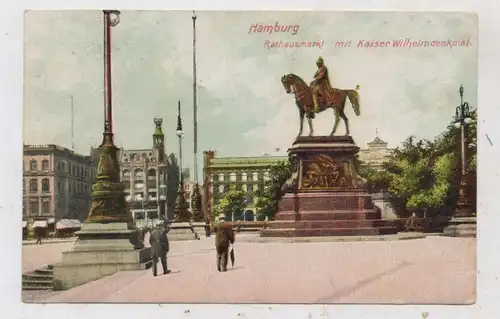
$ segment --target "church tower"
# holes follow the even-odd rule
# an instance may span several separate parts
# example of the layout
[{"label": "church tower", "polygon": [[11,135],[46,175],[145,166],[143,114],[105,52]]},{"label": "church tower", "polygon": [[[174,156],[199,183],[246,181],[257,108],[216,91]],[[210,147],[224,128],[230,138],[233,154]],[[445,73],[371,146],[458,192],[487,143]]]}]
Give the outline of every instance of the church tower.
[{"label": "church tower", "polygon": [[153,153],[157,163],[158,163],[158,167],[156,179],[157,180],[158,200],[158,215],[162,218],[166,217],[166,213],[167,183],[167,161],[165,153],[164,135],[162,130],[162,126],[163,120],[161,117],[155,117],[154,119],[155,129],[153,135]]}]

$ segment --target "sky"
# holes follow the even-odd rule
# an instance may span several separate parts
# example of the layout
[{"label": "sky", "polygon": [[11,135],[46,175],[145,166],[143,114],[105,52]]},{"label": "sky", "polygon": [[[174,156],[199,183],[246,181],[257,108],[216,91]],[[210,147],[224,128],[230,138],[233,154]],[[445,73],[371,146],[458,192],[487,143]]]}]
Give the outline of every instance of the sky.
[{"label": "sky", "polygon": [[[477,107],[477,18],[475,14],[450,12],[310,12],[290,11],[246,12],[200,11],[196,13],[198,113],[198,161],[201,171],[203,150],[212,149],[220,156],[259,156],[265,154],[284,155],[297,135],[299,126],[298,113],[293,96],[286,93],[280,80],[284,74],[293,73],[310,82],[316,70],[315,62],[320,55],[329,69],[332,87],[352,89],[359,85],[361,115],[356,117],[350,103],[346,102],[346,114],[350,120],[351,134],[361,148],[375,138],[375,132],[393,148],[412,134],[420,138],[432,138],[443,131],[452,118],[460,101],[459,88],[461,84],[465,87],[464,99],[473,107]],[[102,140],[103,120],[103,19],[101,11],[27,11],[25,15],[24,104],[24,142],[30,144],[56,144],[70,148],[72,144],[71,131],[71,95],[74,108],[74,143],[76,153],[89,154],[90,146],[97,147]],[[116,145],[127,149],[148,148],[152,146],[153,118],[158,115],[164,119],[163,125],[168,153],[178,153],[178,140],[175,134],[177,117],[177,101],[181,101],[184,134],[183,147],[184,167],[193,167],[193,35],[191,11],[123,11],[119,25],[112,29],[112,67],[114,132]],[[466,46],[392,47],[392,41],[407,39],[414,41],[468,41]],[[315,135],[330,134],[334,118],[330,109],[314,119]],[[318,41],[321,46],[294,48],[271,48],[265,46],[266,41]],[[287,26],[299,26],[297,32],[249,32],[253,24]],[[359,41],[390,41],[387,47],[358,47]],[[350,47],[338,47],[338,41],[351,41]],[[342,121],[337,134],[345,134]],[[309,132],[305,124],[304,135]]]}]

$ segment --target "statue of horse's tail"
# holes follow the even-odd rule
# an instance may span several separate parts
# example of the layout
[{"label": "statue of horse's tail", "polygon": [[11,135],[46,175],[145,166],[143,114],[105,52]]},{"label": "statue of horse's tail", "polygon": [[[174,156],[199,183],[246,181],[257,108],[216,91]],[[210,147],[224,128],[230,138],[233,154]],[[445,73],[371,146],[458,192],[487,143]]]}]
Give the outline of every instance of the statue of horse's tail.
[{"label": "statue of horse's tail", "polygon": [[357,85],[356,86],[355,90],[349,90],[347,91],[347,95],[351,103],[353,108],[356,115],[357,116],[361,115],[360,114],[359,94],[358,91],[360,87],[361,86]]}]

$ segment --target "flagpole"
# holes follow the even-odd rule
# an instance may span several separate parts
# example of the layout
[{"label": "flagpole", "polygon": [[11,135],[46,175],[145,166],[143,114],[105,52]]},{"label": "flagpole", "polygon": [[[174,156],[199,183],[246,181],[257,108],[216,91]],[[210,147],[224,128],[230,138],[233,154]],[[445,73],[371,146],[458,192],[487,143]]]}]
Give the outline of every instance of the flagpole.
[{"label": "flagpole", "polygon": [[196,222],[200,222],[206,219],[205,218],[202,207],[202,197],[200,191],[198,176],[198,159],[197,155],[198,149],[198,143],[197,126],[198,122],[197,109],[197,83],[196,60],[196,21],[197,17],[195,12],[193,9],[192,23],[193,21],[193,134],[194,144],[193,142],[194,150],[194,180],[195,184],[193,190],[191,198],[191,207],[193,220]]},{"label": "flagpole", "polygon": [[193,9],[193,14],[192,18],[193,24],[193,118],[194,152],[194,180],[197,187],[198,183],[198,166],[197,153],[198,149],[197,122],[198,118],[197,117],[197,84],[196,61],[196,21],[197,17]]}]

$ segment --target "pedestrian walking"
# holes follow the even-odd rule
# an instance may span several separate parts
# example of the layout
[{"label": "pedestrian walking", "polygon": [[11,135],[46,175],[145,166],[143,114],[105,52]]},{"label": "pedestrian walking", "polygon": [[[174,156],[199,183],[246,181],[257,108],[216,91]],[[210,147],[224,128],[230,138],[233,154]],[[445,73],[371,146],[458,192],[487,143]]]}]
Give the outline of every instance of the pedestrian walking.
[{"label": "pedestrian walking", "polygon": [[41,232],[39,228],[36,228],[35,230],[37,239],[36,244],[40,244],[41,246],[42,242],[42,236]]},{"label": "pedestrian walking", "polygon": [[[223,225],[219,224],[214,227],[214,231],[216,232],[215,243],[217,255],[217,270],[223,272],[227,271],[228,260],[229,246],[234,243],[234,232],[231,224],[227,225]],[[231,257],[234,258],[234,255]]]},{"label": "pedestrian walking", "polygon": [[153,263],[152,265],[153,275],[157,277],[157,267],[158,259],[160,259],[164,274],[171,273],[167,266],[167,254],[169,251],[169,243],[167,235],[167,231],[165,227],[157,227],[151,231],[150,234],[149,242],[151,246],[152,261]]}]

